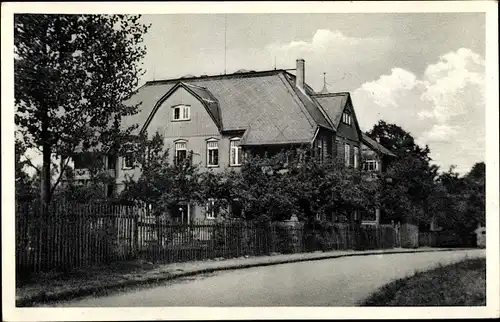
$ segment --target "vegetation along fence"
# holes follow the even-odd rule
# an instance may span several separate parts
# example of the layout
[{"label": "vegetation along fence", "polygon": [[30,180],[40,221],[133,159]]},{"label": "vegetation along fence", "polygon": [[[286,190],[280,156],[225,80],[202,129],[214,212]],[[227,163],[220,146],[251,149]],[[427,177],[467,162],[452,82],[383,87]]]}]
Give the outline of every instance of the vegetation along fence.
[{"label": "vegetation along fence", "polygon": [[321,250],[374,249],[399,247],[399,236],[393,226],[353,226],[345,224],[337,224],[309,226],[299,223],[255,223],[240,221],[210,222],[193,223],[186,225],[172,224],[164,217],[148,216],[142,208],[121,205],[82,204],[55,203],[42,215],[38,205],[31,203],[24,203],[16,205],[16,262],[18,274],[59,269],[65,270],[91,265],[138,259],[165,263],[218,258],[226,258],[277,253],[294,253]]}]

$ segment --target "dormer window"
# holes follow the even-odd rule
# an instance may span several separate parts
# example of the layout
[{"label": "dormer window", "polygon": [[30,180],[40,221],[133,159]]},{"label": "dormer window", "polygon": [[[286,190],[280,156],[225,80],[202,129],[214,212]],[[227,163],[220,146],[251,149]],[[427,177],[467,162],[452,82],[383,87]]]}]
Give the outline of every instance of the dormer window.
[{"label": "dormer window", "polygon": [[352,119],[351,115],[347,112],[344,112],[342,115],[342,122],[345,124],[350,125],[348,126],[352,125]]},{"label": "dormer window", "polygon": [[182,121],[189,120],[190,118],[190,106],[188,105],[177,105],[172,108],[173,112],[173,121]]}]

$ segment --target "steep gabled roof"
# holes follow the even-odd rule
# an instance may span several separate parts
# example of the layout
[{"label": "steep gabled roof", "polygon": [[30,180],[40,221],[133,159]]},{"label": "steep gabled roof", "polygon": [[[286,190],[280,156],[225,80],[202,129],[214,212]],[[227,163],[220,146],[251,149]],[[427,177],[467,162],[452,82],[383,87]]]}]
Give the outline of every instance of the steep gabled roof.
[{"label": "steep gabled roof", "polygon": [[[137,91],[125,104],[133,105],[142,102],[139,108],[139,113],[128,117],[123,122],[124,126],[135,124],[144,125],[159,101],[177,84],[181,83],[209,105],[210,100],[217,101],[219,109],[219,116],[222,126],[220,131],[249,130],[241,144],[263,144],[304,143],[311,142],[318,124],[317,112],[311,106],[307,107],[297,95],[286,79],[282,70],[254,72],[212,76],[187,78],[148,82]],[[217,113],[213,113],[215,117]]]},{"label": "steep gabled roof", "polygon": [[312,97],[319,103],[328,116],[332,123],[332,127],[336,130],[341,120],[342,114],[350,97],[349,93],[343,92],[338,93],[316,94]]},{"label": "steep gabled roof", "polygon": [[361,138],[363,142],[364,143],[372,149],[376,151],[378,151],[386,155],[392,156],[395,157],[396,155],[394,154],[389,150],[380,144],[364,133],[362,133],[362,138]]},{"label": "steep gabled roof", "polygon": [[330,123],[327,119],[326,116],[317,102],[315,102],[312,96],[313,91],[310,87],[306,85],[305,92],[295,86],[295,75],[288,73],[285,78],[289,84],[291,89],[292,89],[303,104],[316,123],[318,125],[331,130],[333,129]]}]

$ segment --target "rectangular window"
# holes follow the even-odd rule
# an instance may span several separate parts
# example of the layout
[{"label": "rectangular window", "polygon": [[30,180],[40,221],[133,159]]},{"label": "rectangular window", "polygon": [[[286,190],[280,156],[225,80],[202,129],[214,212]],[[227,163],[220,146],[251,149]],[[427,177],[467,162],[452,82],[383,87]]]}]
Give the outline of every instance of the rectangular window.
[{"label": "rectangular window", "polygon": [[237,166],[241,165],[242,150],[240,146],[240,140],[238,139],[234,139],[230,141],[230,165],[233,166]]},{"label": "rectangular window", "polygon": [[338,159],[342,158],[344,154],[342,150],[343,149],[343,145],[341,141],[338,139],[336,139],[335,142],[335,155],[337,159]]},{"label": "rectangular window", "polygon": [[186,105],[179,105],[174,107],[173,108],[173,120],[177,121],[182,120],[189,120],[190,118],[190,106]]},{"label": "rectangular window", "polygon": [[107,169],[113,170],[115,169],[116,161],[116,155],[112,154],[111,154],[107,156]]},{"label": "rectangular window", "polygon": [[176,143],[175,144],[175,163],[178,164],[182,163],[186,158],[187,156],[187,143],[185,142],[178,142]]},{"label": "rectangular window", "polygon": [[207,143],[207,166],[218,166],[218,141],[210,141],[208,142]]},{"label": "rectangular window", "polygon": [[354,147],[354,152],[353,150],[354,156],[354,163],[353,165],[356,170],[358,167],[358,157],[359,151],[358,147]]},{"label": "rectangular window", "polygon": [[344,152],[345,153],[344,156],[345,164],[346,166],[350,166],[351,165],[350,152],[350,145],[347,143],[345,143]]},{"label": "rectangular window", "polygon": [[215,219],[215,199],[209,199],[206,205],[206,219]]},{"label": "rectangular window", "polygon": [[351,115],[347,113],[343,113],[342,118],[342,122],[348,125],[351,125],[352,124],[352,120]]},{"label": "rectangular window", "polygon": [[378,164],[379,163],[375,160],[366,160],[364,163],[364,167],[363,167],[365,171],[377,171],[379,167]]},{"label": "rectangular window", "polygon": [[133,154],[126,154],[123,158],[123,164],[122,168],[125,169],[129,169],[133,168],[134,164]]}]

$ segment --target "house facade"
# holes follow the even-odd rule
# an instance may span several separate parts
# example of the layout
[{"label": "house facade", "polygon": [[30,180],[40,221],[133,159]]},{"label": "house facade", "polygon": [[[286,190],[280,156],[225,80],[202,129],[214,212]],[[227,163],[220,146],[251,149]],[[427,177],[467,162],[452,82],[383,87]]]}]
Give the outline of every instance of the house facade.
[{"label": "house facade", "polygon": [[[388,151],[362,133],[359,127],[354,107],[349,92],[329,93],[324,90],[319,94],[305,83],[305,60],[297,59],[295,76],[284,69],[260,72],[240,71],[233,74],[182,78],[147,82],[125,103],[132,105],[140,104],[138,113],[123,119],[122,127],[138,124],[135,134],[146,133],[150,136],[160,132],[164,138],[164,146],[170,150],[170,160],[181,159],[192,153],[192,162],[199,165],[203,171],[223,171],[229,167],[238,172],[246,154],[276,153],[283,149],[312,145],[318,158],[336,154],[343,157],[346,165],[356,168],[362,167],[363,154],[371,153],[374,159],[382,161]],[[140,171],[130,158],[106,156],[104,161],[115,180],[115,185],[108,188],[108,194],[121,192],[127,176],[140,176]],[[174,214],[181,221],[186,223],[195,220],[211,220],[214,216],[202,207],[186,204],[179,208],[180,214]],[[85,166],[75,170],[78,179],[86,179]],[[375,170],[383,170],[383,162],[378,167],[369,165]]]},{"label": "house facade", "polygon": [[[365,180],[376,180],[376,174],[381,173],[386,171],[388,165],[393,158],[396,157],[393,153],[376,141],[363,133],[361,139],[361,154],[363,170],[365,171]],[[380,223],[382,214],[380,209],[377,208],[370,211],[363,211],[361,214],[361,219],[363,224],[368,224],[375,225]]]}]

